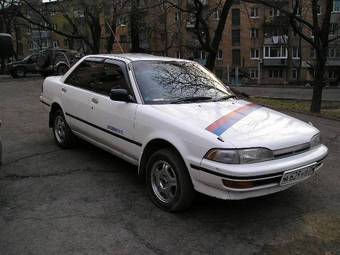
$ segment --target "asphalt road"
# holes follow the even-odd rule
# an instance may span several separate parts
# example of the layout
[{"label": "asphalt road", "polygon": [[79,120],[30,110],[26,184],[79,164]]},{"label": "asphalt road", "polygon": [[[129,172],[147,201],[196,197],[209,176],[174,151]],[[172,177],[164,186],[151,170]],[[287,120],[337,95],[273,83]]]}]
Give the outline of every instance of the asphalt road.
[{"label": "asphalt road", "polygon": [[331,149],[326,165],[316,176],[301,184],[281,193],[265,197],[240,201],[223,201],[204,196],[199,194],[193,206],[189,211],[177,214],[165,213],[154,206],[147,197],[143,183],[138,180],[135,167],[89,144],[81,143],[74,150],[61,150],[54,143],[52,134],[47,125],[48,114],[43,111],[38,99],[42,80],[36,79],[28,79],[8,82],[0,82],[0,119],[4,120],[1,130],[4,146],[3,166],[0,170],[0,255],[39,254],[218,254],[340,254],[340,126],[339,122],[302,115],[294,115],[304,120],[313,122],[324,134],[323,142]]},{"label": "asphalt road", "polygon": [[[236,89],[247,94],[251,96],[267,97],[276,98],[291,99],[295,99],[312,100],[312,88],[307,88],[285,87],[281,87],[265,86],[257,87],[253,86],[249,87],[243,86],[237,86]],[[335,101],[340,102],[340,88],[325,88],[323,91],[323,100],[330,101]]]}]

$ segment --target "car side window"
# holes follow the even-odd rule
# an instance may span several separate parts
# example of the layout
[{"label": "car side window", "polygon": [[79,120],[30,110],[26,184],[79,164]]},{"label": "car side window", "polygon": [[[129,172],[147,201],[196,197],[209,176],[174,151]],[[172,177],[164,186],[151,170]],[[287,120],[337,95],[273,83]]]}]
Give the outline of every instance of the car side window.
[{"label": "car side window", "polygon": [[30,63],[36,63],[37,61],[38,55],[32,55],[29,60]]},{"label": "car side window", "polygon": [[104,63],[102,61],[84,60],[70,75],[65,82],[67,84],[75,86],[81,88],[94,91],[100,81],[102,76]]},{"label": "car side window", "polygon": [[127,89],[128,91],[128,85],[123,72],[122,68],[118,65],[110,62],[106,62],[103,67],[102,74],[100,80],[90,89],[93,91],[97,93],[109,96],[111,90],[114,89]]}]

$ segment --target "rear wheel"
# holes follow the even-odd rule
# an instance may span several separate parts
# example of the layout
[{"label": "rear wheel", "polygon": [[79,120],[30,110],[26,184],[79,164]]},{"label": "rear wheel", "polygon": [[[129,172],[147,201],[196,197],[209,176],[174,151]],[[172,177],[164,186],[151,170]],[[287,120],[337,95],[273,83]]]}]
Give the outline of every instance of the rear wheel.
[{"label": "rear wheel", "polygon": [[151,199],[157,206],[166,211],[174,212],[186,209],[190,206],[194,198],[195,194],[191,180],[185,164],[179,154],[174,149],[166,148],[156,152],[151,156],[147,165],[146,174],[146,183],[149,195]]},{"label": "rear wheel", "polygon": [[75,142],[75,137],[68,125],[65,119],[63,112],[59,109],[58,108],[53,115],[53,127],[52,127],[55,140],[58,146],[62,148],[72,148]]},{"label": "rear wheel", "polygon": [[26,73],[26,72],[25,68],[21,67],[18,67],[14,69],[12,73],[12,76],[15,78],[20,78],[25,77]]}]

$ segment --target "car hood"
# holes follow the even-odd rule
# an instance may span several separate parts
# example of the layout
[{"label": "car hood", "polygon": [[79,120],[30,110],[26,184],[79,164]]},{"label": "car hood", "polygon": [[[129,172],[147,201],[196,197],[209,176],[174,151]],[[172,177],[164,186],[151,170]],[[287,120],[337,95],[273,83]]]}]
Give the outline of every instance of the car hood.
[{"label": "car hood", "polygon": [[265,147],[273,150],[286,148],[309,142],[313,136],[319,132],[318,130],[311,125],[279,112],[254,104],[241,100],[232,100],[221,102],[211,102],[187,104],[159,105],[153,105],[154,108],[171,118],[176,118],[177,121],[185,123],[197,128],[205,130],[207,135],[218,137],[231,144],[236,148]]}]

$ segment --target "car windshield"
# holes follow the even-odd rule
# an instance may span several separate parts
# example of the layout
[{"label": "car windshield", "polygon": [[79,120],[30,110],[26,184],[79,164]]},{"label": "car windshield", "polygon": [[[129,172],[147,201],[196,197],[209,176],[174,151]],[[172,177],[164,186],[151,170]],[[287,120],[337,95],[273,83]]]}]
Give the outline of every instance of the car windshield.
[{"label": "car windshield", "polygon": [[220,81],[212,74],[207,70],[195,62],[183,61],[136,61],[132,63],[135,76],[144,101],[147,104],[187,103],[197,102],[225,100],[235,95]]}]

